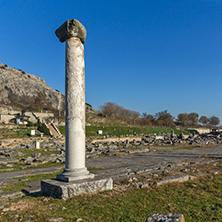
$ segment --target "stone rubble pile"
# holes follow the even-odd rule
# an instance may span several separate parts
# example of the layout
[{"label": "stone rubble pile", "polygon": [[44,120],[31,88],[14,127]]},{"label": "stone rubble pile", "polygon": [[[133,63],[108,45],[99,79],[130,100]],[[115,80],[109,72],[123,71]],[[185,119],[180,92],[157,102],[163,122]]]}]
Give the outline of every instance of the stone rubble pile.
[{"label": "stone rubble pile", "polygon": [[87,157],[98,157],[102,155],[116,155],[119,153],[127,153],[129,154],[146,152],[153,151],[152,146],[178,145],[185,145],[202,146],[211,144],[214,145],[222,143],[222,134],[194,135],[196,134],[186,135],[181,134],[179,135],[175,135],[172,133],[171,135],[167,134],[161,135],[145,135],[139,140],[134,139],[130,140],[126,138],[125,140],[117,141],[112,141],[112,138],[110,138],[110,141],[100,142],[102,141],[91,143],[88,141],[86,144],[86,151]]},{"label": "stone rubble pile", "polygon": [[[119,141],[114,138],[109,137],[109,141],[105,140],[104,141],[100,140],[96,142],[91,140],[86,140],[86,158],[95,158],[105,156],[110,156],[123,155],[144,153],[153,152],[159,147],[165,148],[163,147],[191,146],[189,145],[196,146],[216,145],[222,143],[222,134],[217,134],[195,135],[196,134],[186,135],[181,134],[179,135],[174,135],[174,133],[169,134],[157,135],[144,135],[141,137],[135,137],[131,136],[125,137],[123,135]],[[0,167],[1,165],[10,169],[15,165],[20,164],[24,164],[28,166],[33,166],[50,162],[65,163],[65,149],[64,138],[59,139],[45,138],[41,138],[40,142],[41,146],[40,149],[36,149],[35,144],[35,139],[28,139],[26,138],[21,141],[13,140],[15,141],[1,141],[0,150]],[[31,154],[25,154],[29,149]],[[4,171],[8,169],[0,169],[0,172]]]},{"label": "stone rubble pile", "polygon": [[[41,151],[45,151],[40,153],[40,149],[36,149],[35,146],[35,141],[31,139],[23,139],[22,142],[15,139],[14,141],[10,142],[4,141],[0,147],[0,166],[8,167],[12,168],[18,164],[22,164],[34,166],[40,164],[51,162],[59,162],[63,163],[65,162],[64,153],[65,155],[64,140],[62,139],[58,140],[54,140],[50,138],[43,138],[45,139],[41,139]],[[7,170],[5,169],[0,169],[0,172]],[[52,154],[47,154],[48,152],[49,150]],[[44,152],[46,153],[44,156]],[[31,153],[29,154],[26,153]]]}]

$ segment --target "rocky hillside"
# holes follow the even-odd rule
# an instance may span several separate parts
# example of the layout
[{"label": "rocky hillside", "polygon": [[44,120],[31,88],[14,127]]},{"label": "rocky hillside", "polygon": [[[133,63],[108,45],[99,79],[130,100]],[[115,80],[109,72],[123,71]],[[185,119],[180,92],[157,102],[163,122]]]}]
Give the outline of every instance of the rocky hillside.
[{"label": "rocky hillside", "polygon": [[[16,109],[21,109],[33,111],[39,111],[42,109],[46,109],[58,114],[58,113],[62,114],[65,108],[64,101],[64,95],[58,91],[51,88],[46,84],[44,80],[34,75],[25,72],[21,70],[15,69],[1,63],[0,64],[0,106],[9,107]],[[87,112],[94,112],[91,106],[87,104],[86,107]]]}]

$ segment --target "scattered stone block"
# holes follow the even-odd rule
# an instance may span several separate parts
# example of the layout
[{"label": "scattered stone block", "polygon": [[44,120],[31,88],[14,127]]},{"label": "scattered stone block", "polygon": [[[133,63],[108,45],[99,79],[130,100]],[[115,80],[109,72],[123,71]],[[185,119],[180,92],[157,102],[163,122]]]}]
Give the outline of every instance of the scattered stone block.
[{"label": "scattered stone block", "polygon": [[161,180],[156,182],[156,183],[158,186],[163,184],[175,182],[183,182],[187,181],[191,179],[193,179],[196,177],[189,175],[177,174],[173,174],[175,175],[172,175]]},{"label": "scattered stone block", "polygon": [[19,217],[19,215],[13,215],[12,214],[11,219],[18,219]]},{"label": "scattered stone block", "polygon": [[4,164],[5,165],[11,163],[16,163],[20,161],[18,159],[8,158],[0,158],[0,164]]},{"label": "scattered stone block", "polygon": [[181,214],[152,214],[148,215],[148,216],[146,220],[146,222],[185,222],[184,216]]},{"label": "scattered stone block", "polygon": [[156,138],[154,139],[159,140],[164,140],[164,136],[156,136]]},{"label": "scattered stone block", "polygon": [[40,142],[38,141],[35,142],[35,147],[36,149],[40,149]]},{"label": "scattered stone block", "polygon": [[0,198],[1,199],[7,199],[5,200],[10,199],[15,199],[16,198],[26,196],[21,192],[4,192],[6,193],[1,193]]},{"label": "scattered stone block", "polygon": [[53,222],[61,222],[66,221],[62,218],[52,218],[48,221]]},{"label": "scattered stone block", "polygon": [[31,136],[35,136],[35,130],[31,130]]},{"label": "scattered stone block", "polygon": [[21,152],[16,151],[12,151],[10,152],[5,154],[5,156],[12,157],[20,156],[19,157],[24,156],[25,155]]},{"label": "scattered stone block", "polygon": [[41,155],[41,153],[33,153],[32,152],[31,157],[36,159],[40,157]]},{"label": "scattered stone block", "polygon": [[98,130],[97,134],[98,133],[100,135],[104,134],[103,133],[103,131],[102,130]]},{"label": "scattered stone block", "polygon": [[40,185],[41,185],[40,181],[34,181],[36,182],[31,182],[27,184],[28,188],[23,189],[22,191],[26,193],[31,194],[36,193],[41,191],[41,189]]}]

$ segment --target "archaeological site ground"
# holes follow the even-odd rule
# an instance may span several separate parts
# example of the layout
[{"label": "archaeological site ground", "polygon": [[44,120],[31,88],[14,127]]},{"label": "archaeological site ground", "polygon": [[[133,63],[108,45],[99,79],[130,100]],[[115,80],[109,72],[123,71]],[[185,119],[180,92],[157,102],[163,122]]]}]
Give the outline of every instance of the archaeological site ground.
[{"label": "archaeological site ground", "polygon": [[[60,137],[40,135],[36,126],[1,124],[0,172],[1,184],[0,202],[1,221],[144,221],[149,214],[159,213],[166,214],[183,214],[186,221],[219,221],[222,216],[221,197],[222,166],[221,161],[222,155],[221,132],[213,132],[206,134],[200,134],[190,131],[175,129],[173,136],[170,128],[137,127],[126,125],[122,125],[115,119],[100,117],[90,112],[87,116],[86,138],[86,165],[89,171],[94,174],[112,178],[114,182],[113,190],[81,195],[65,200],[58,199],[42,195],[40,191],[40,180],[54,178],[63,171],[65,159],[65,150],[64,125],[57,128],[64,134]],[[36,134],[31,136],[31,130],[35,130]],[[99,130],[103,130],[102,135],[97,134]],[[36,142],[40,142],[40,147],[36,147]]]}]

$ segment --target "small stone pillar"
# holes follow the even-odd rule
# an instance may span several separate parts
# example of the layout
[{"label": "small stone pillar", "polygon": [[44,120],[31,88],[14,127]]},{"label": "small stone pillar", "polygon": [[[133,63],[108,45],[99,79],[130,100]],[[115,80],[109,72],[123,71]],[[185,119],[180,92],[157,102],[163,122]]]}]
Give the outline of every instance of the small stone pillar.
[{"label": "small stone pillar", "polygon": [[66,42],[66,62],[65,81],[66,91],[65,95],[66,107],[66,165],[64,170],[62,174],[57,175],[57,179],[68,182],[82,179],[93,178],[94,174],[90,174],[85,166],[85,73],[84,52],[84,48],[83,44],[86,38],[86,30],[82,24],[77,20],[73,19],[67,21],[61,26],[55,32],[57,36],[61,42]]},{"label": "small stone pillar", "polygon": [[174,138],[175,134],[174,136],[174,130],[171,130],[171,138]]},{"label": "small stone pillar", "polygon": [[40,149],[40,142],[38,141],[35,142],[35,147],[36,149]]}]

